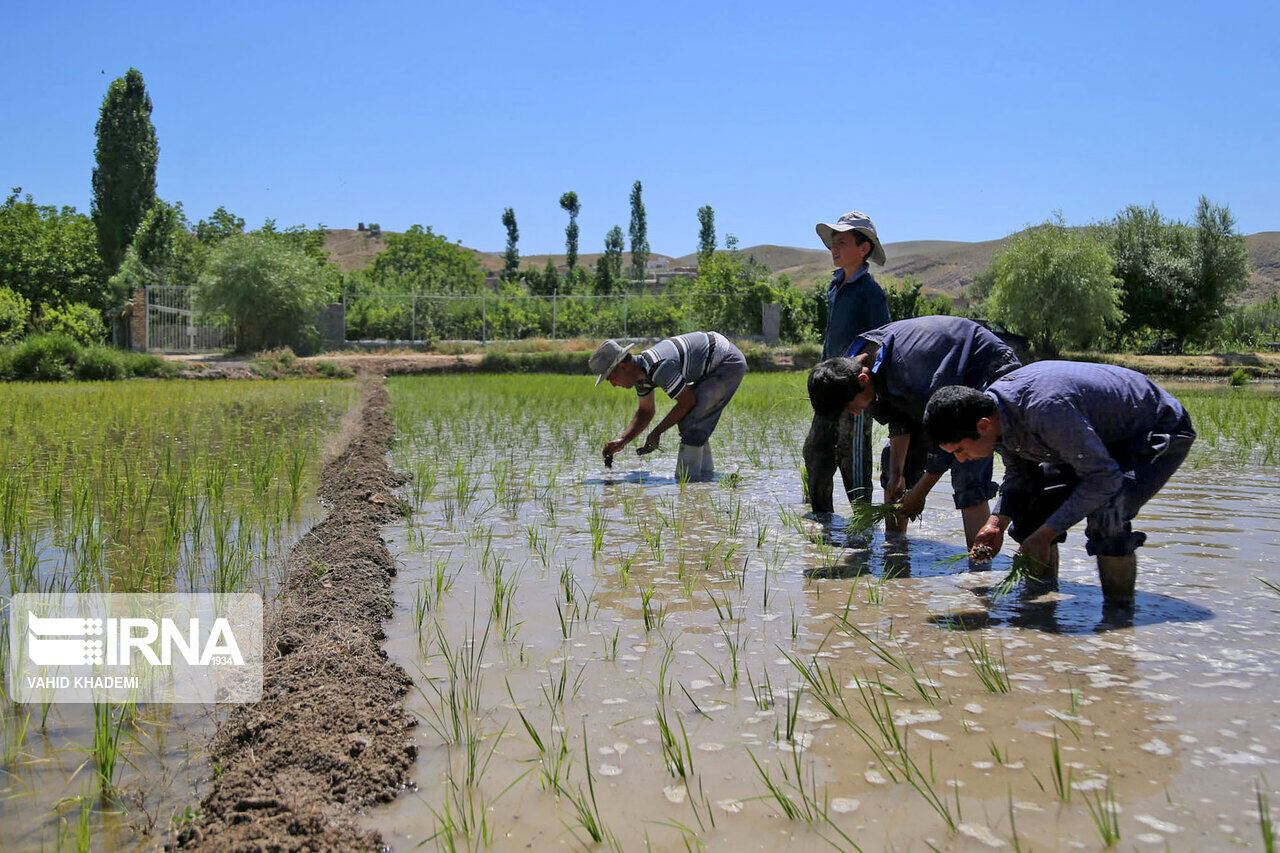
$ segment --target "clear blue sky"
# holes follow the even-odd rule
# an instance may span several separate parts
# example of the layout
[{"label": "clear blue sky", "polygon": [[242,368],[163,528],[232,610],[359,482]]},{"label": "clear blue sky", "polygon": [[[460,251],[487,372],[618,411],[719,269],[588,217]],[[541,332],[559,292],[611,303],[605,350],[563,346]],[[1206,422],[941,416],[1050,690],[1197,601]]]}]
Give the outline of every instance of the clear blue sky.
[{"label": "clear blue sky", "polygon": [[1060,210],[1071,224],[1106,219],[1128,203],[1156,203],[1168,216],[1189,217],[1201,192],[1233,209],[1243,233],[1280,229],[1280,11],[1271,3],[1090,3],[926,4],[640,3],[28,3],[3,0],[4,51],[0,53],[0,188],[21,186],[39,202],[89,209],[95,121],[108,83],[134,65],[144,73],[160,143],[159,194],[182,204],[194,222],[222,204],[249,221],[353,228],[361,220],[399,231],[417,222],[482,251],[503,247],[502,208],[515,208],[525,254],[564,250],[560,193],[574,189],[582,200],[581,252],[599,251],[611,225],[628,226],[630,184],[642,179],[652,251],[678,256],[696,249],[698,206],[713,205],[719,234],[734,233],[743,247],[763,243],[819,247],[812,225],[855,208],[871,213],[884,240],[992,240]]}]

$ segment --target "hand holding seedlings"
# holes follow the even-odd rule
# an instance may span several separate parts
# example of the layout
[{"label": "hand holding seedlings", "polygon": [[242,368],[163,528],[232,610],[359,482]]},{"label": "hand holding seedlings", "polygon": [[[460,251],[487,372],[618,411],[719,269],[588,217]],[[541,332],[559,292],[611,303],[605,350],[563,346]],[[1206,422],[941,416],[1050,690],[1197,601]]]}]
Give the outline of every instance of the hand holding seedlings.
[{"label": "hand holding seedlings", "polygon": [[649,437],[641,447],[637,448],[637,455],[646,455],[659,449],[659,443],[658,438],[651,433]]},{"label": "hand holding seedlings", "polygon": [[975,543],[970,552],[969,556],[972,561],[978,563],[989,563],[994,559],[995,553],[988,545]]},{"label": "hand holding seedlings", "polygon": [[612,468],[612,464],[615,454],[625,446],[627,440],[621,439],[614,439],[605,444],[603,450],[603,455],[604,463],[607,468]]},{"label": "hand holding seedlings", "polygon": [[990,561],[999,552],[1003,543],[1004,529],[1000,517],[992,515],[975,536],[971,551],[972,558],[977,562]]}]

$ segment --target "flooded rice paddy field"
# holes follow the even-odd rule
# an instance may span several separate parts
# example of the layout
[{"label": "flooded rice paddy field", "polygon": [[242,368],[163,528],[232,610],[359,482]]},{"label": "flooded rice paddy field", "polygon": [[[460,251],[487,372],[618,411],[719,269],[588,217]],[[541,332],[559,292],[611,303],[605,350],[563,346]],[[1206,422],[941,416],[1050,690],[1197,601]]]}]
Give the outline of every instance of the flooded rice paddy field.
[{"label": "flooded rice paddy field", "polygon": [[[0,599],[6,607],[12,593],[45,591],[174,592],[256,591],[271,601],[282,556],[325,511],[314,499],[318,456],[332,440],[355,399],[355,383],[304,380],[224,383],[164,382],[0,385]],[[220,716],[216,707],[193,705],[16,704],[9,701],[0,671],[0,850],[137,849],[154,845],[197,801],[195,786],[210,773],[204,747]],[[8,665],[8,647],[0,647],[0,668]]]},{"label": "flooded rice paddy field", "polygon": [[653,457],[636,457],[629,447],[607,471],[598,449],[630,419],[635,396],[572,376],[392,378],[398,437],[392,466],[415,475],[405,495],[415,512],[387,533],[401,566],[388,650],[417,680],[409,705],[420,718],[415,789],[367,815],[394,850],[428,846],[682,848],[997,849],[1264,849],[1280,777],[1280,488],[1276,455],[1280,404],[1273,393],[1180,388],[1202,437],[1187,464],[1138,519],[1150,542],[1141,550],[1137,605],[1130,619],[1104,615],[1094,567],[1077,530],[1063,547],[1060,592],[1033,600],[997,589],[1010,555],[975,571],[962,559],[963,537],[945,478],[904,541],[851,532],[846,520],[803,517],[799,449],[810,418],[801,375],[748,376],[712,440],[720,479],[703,485],[673,482],[674,432]]}]

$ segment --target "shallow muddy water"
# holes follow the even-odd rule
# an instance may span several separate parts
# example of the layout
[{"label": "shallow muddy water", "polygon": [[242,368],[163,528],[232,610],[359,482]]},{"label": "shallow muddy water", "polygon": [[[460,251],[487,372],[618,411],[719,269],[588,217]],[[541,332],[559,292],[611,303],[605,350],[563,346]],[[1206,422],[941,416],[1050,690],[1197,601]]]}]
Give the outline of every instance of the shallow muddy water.
[{"label": "shallow muddy water", "polygon": [[[337,430],[356,393],[352,383],[285,381],[227,385],[172,382],[121,383],[11,384],[0,389],[0,623],[5,621],[11,593],[44,591],[179,592],[244,591],[260,593],[270,606],[284,554],[325,511],[313,494],[318,453]],[[170,705],[107,706],[114,724],[104,734],[117,737],[116,794],[101,797],[95,765],[95,708],[88,704],[17,704],[0,691],[0,850],[106,849],[138,849],[156,845],[186,808],[198,804],[197,786],[211,774],[205,745],[226,706]],[[9,665],[6,633],[0,641],[1,670]]]},{"label": "shallow muddy water", "polygon": [[[120,728],[121,756],[117,781],[119,803],[104,802],[99,798],[92,751],[95,733],[94,707],[88,704],[50,704],[42,726],[42,705],[13,706],[30,714],[24,727],[17,713],[7,721],[6,746],[21,731],[16,759],[0,772],[0,849],[7,851],[75,849],[78,830],[92,840],[93,849],[117,850],[146,849],[160,843],[183,810],[198,803],[198,789],[211,772],[204,747],[231,706],[184,704],[135,706],[132,717]],[[285,554],[323,514],[324,508],[315,500],[304,502],[293,520],[272,532],[275,538],[253,558],[250,588],[270,602]]]},{"label": "shallow muddy water", "polygon": [[[589,845],[592,827],[623,849],[836,847],[842,849],[1097,849],[1114,840],[1127,849],[1262,849],[1258,792],[1275,807],[1280,776],[1280,595],[1261,581],[1280,584],[1280,491],[1276,469],[1198,451],[1138,519],[1150,540],[1140,553],[1137,605],[1130,619],[1104,615],[1095,570],[1077,530],[1063,547],[1060,592],[1034,600],[994,589],[1009,567],[1008,553],[978,571],[954,560],[964,541],[945,478],[904,540],[850,536],[843,519],[805,519],[795,457],[807,422],[793,400],[770,416],[762,441],[755,406],[734,401],[714,439],[720,482],[680,486],[671,479],[673,451],[637,458],[629,449],[606,471],[597,448],[625,424],[626,406],[582,423],[507,424],[500,404],[483,430],[463,420],[458,433],[427,421],[397,452],[437,480],[412,517],[387,533],[401,567],[387,649],[418,681],[409,706],[420,717],[416,787],[366,817],[393,849],[453,844],[536,849]],[[420,379],[392,383],[393,400],[449,389]]]}]

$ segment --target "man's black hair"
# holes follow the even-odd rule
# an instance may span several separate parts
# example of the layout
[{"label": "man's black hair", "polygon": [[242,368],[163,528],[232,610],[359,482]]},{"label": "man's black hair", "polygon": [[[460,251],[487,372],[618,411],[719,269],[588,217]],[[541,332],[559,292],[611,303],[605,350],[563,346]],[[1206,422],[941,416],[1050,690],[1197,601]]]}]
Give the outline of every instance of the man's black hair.
[{"label": "man's black hair", "polygon": [[926,406],[923,421],[924,430],[935,444],[953,444],[965,439],[979,439],[976,424],[982,417],[991,417],[995,412],[995,401],[980,391],[964,386],[946,386],[935,392],[930,398]]},{"label": "man's black hair", "polygon": [[851,358],[838,357],[825,360],[813,368],[808,377],[808,391],[811,404],[816,414],[833,419],[838,417],[848,404],[861,390],[856,380],[866,362],[862,356]]}]

